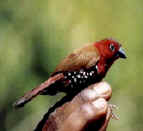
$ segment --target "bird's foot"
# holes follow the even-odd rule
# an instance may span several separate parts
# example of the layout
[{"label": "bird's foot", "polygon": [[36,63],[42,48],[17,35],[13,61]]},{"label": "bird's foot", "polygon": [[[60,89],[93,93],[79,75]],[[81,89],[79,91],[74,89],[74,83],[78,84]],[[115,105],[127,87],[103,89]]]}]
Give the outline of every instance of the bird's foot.
[{"label": "bird's foot", "polygon": [[119,107],[113,104],[109,104],[109,108],[111,109],[111,118],[117,120],[119,120],[119,116],[114,113],[113,112],[114,109],[119,109]]}]

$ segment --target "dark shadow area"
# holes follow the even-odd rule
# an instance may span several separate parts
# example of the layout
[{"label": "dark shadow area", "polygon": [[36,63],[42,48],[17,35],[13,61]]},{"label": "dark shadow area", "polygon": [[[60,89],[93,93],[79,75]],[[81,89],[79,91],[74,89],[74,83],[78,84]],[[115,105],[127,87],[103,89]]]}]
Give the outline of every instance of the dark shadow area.
[{"label": "dark shadow area", "polygon": [[50,108],[48,112],[44,115],[43,119],[41,120],[37,126],[34,131],[42,131],[42,129],[44,125],[48,119],[51,113],[55,111],[58,107],[60,107],[65,103],[71,100],[73,100],[71,99],[75,96],[74,95],[70,96],[71,95],[66,95],[68,96],[65,96],[54,105],[54,106]]}]

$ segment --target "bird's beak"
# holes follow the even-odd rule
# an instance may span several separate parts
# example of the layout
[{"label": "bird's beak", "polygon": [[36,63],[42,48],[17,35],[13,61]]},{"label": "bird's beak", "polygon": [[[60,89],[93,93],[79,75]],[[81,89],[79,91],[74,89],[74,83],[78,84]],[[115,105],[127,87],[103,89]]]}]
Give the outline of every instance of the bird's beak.
[{"label": "bird's beak", "polygon": [[124,59],[127,58],[125,53],[124,50],[120,47],[118,51],[118,55],[119,57]]}]

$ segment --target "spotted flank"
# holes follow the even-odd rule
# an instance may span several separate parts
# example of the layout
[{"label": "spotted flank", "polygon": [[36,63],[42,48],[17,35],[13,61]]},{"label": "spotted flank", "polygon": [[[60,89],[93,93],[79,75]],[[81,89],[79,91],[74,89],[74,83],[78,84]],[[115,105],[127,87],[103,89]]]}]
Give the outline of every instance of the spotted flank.
[{"label": "spotted flank", "polygon": [[97,74],[97,66],[94,66],[94,67],[87,70],[86,68],[86,70],[82,69],[78,71],[66,72],[64,72],[64,75],[65,81],[68,81],[68,83],[66,87],[66,89],[67,87],[69,92],[71,88],[72,92],[73,91],[72,89],[74,88],[79,89],[79,90],[84,88],[91,84],[96,82],[98,81],[97,77],[95,77]]}]

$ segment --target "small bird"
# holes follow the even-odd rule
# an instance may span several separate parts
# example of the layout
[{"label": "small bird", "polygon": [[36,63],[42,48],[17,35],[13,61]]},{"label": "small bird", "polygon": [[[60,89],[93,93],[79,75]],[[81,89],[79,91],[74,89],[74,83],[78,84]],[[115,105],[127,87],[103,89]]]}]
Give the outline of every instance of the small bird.
[{"label": "small bird", "polygon": [[38,95],[54,95],[59,92],[64,92],[68,95],[74,95],[78,93],[82,90],[90,85],[100,81],[104,78],[108,70],[116,59],[121,58],[126,58],[126,55],[120,44],[116,41],[112,39],[107,38],[90,44],[80,49],[76,50],[72,53],[67,56],[56,68],[47,81],[46,81],[26,94],[14,103],[14,107],[21,107]]}]

